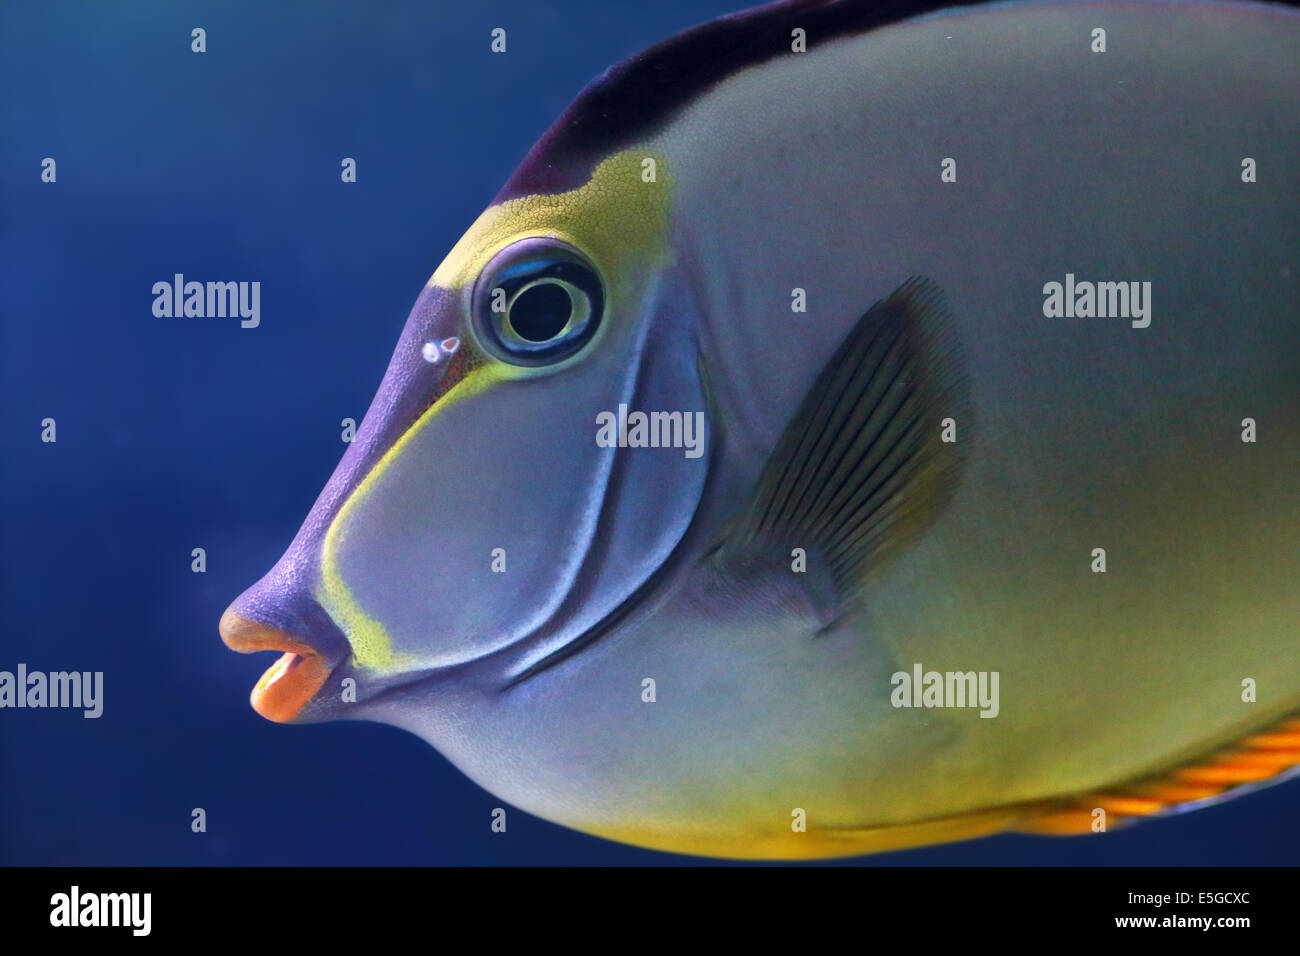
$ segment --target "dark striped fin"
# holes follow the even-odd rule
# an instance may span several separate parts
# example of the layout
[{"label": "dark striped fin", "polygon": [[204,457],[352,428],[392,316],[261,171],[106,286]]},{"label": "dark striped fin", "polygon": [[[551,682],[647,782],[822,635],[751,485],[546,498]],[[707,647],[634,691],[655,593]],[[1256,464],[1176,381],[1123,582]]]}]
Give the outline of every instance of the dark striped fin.
[{"label": "dark striped fin", "polygon": [[[913,539],[948,502],[956,486],[972,426],[964,369],[940,289],[929,279],[914,277],[864,314],[816,379],[761,474],[750,513],[739,523],[725,549],[734,553],[756,548],[788,554],[788,548],[804,547],[810,566],[823,562],[843,595],[865,575]],[[955,441],[943,441],[944,419],[950,418]]]}]

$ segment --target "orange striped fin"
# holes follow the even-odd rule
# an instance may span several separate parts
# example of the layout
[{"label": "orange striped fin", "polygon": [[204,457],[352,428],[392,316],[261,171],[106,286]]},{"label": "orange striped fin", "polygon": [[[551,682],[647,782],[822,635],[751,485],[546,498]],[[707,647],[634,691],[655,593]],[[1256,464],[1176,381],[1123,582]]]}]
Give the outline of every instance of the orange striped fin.
[{"label": "orange striped fin", "polygon": [[1042,834],[1071,834],[1089,832],[1093,829],[1093,813],[1098,808],[1105,810],[1107,830],[1143,817],[1172,810],[1183,804],[1225,795],[1234,790],[1272,778],[1300,765],[1300,716],[1292,716],[1260,733],[1250,735],[1203,759],[1160,774],[1145,777],[1121,786],[1068,799],[1040,816],[1019,823],[1015,828],[1023,832]]}]

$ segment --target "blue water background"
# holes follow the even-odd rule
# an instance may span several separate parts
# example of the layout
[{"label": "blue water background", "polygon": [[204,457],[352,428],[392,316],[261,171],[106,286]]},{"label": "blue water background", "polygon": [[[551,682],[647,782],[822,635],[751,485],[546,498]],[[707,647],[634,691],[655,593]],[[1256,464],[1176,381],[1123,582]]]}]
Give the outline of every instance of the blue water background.
[{"label": "blue water background", "polygon": [[[105,716],[89,721],[72,711],[0,711],[0,864],[204,864],[669,863],[687,859],[610,844],[513,811],[506,835],[489,832],[489,811],[499,804],[418,739],[390,727],[352,722],[287,728],[260,719],[247,705],[248,691],[270,658],[235,656],[218,641],[215,624],[226,604],[277,560],[342,453],[339,420],[364,414],[410,307],[434,268],[540,135],[589,78],[610,64],[685,27],[735,9],[738,1],[385,3],[24,2],[0,4],[0,426],[0,668],[103,670]],[[1098,838],[1052,839],[1011,835],[867,858],[871,864],[1282,864],[1300,860],[1299,781],[1236,803]],[[150,286],[179,272],[197,279],[261,280],[263,326],[250,333],[231,320],[155,319]],[[508,29],[508,54],[488,52],[490,29]],[[343,156],[359,160],[359,183],[339,183]],[[208,573],[190,573],[190,550],[207,548]],[[57,419],[58,444],[39,442],[39,422]],[[58,184],[40,183],[39,162],[57,159]],[[207,29],[207,53],[190,52],[190,29]],[[207,833],[190,832],[194,807],[207,810]]]}]

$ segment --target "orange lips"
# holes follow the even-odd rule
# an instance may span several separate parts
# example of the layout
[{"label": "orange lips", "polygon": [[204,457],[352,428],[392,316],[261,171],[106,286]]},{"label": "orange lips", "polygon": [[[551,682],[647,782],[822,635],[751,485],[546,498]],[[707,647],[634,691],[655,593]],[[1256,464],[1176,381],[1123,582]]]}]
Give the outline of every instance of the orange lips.
[{"label": "orange lips", "polygon": [[259,624],[227,609],[218,625],[222,639],[231,649],[243,654],[275,649],[285,652],[260,678],[250,695],[251,706],[263,717],[276,722],[291,722],[306,704],[321,688],[332,670],[314,649],[283,631]]}]

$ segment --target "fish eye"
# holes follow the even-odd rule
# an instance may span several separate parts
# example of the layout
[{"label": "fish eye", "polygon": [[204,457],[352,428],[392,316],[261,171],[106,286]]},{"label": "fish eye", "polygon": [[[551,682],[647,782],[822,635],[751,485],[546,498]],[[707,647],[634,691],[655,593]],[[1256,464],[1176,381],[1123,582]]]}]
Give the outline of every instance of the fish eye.
[{"label": "fish eye", "polygon": [[595,268],[577,249],[557,239],[529,238],[514,243],[501,250],[480,274],[473,295],[474,322],[480,341],[489,352],[511,364],[533,366],[553,364],[578,352],[594,336],[603,315],[604,289]]}]

